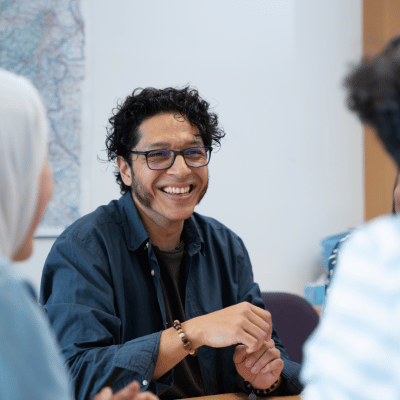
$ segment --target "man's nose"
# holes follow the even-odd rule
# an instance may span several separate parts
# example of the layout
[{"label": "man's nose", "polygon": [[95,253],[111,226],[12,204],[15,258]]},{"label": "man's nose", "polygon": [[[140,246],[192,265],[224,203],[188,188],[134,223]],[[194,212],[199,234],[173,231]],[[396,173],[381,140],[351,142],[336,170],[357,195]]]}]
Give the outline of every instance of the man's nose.
[{"label": "man's nose", "polygon": [[177,155],[173,164],[167,171],[172,174],[185,176],[191,173],[191,170],[186,163],[185,158],[181,155]]}]

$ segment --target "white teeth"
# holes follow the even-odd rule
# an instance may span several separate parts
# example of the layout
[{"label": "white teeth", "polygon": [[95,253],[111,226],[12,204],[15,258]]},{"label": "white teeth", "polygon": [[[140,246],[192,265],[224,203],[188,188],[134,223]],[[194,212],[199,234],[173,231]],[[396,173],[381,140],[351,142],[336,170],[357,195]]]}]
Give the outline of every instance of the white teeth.
[{"label": "white teeth", "polygon": [[190,190],[190,186],[189,186],[185,188],[184,188],[166,187],[162,189],[163,191],[167,193],[180,194],[184,194],[189,192]]}]

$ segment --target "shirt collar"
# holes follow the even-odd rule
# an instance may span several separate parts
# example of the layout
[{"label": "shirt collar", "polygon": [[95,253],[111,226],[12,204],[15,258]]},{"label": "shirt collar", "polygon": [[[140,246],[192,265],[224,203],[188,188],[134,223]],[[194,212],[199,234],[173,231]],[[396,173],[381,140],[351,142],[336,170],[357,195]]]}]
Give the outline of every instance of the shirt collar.
[{"label": "shirt collar", "polygon": [[119,200],[119,204],[121,211],[122,216],[125,235],[127,239],[127,246],[130,251],[135,251],[147,241],[149,240],[149,235],[144,227],[138,212],[134,203],[130,192],[126,192]]},{"label": "shirt collar", "polygon": [[185,243],[186,250],[190,256],[194,256],[193,255],[200,251],[204,254],[204,240],[198,224],[196,220],[196,213],[194,213],[184,222],[183,235]]},{"label": "shirt collar", "polygon": [[[133,200],[130,192],[126,192],[119,200],[119,205],[122,211],[123,219],[123,223],[128,249],[131,251],[135,251],[149,240],[149,236],[142,222]],[[186,250],[190,256],[192,256],[199,251],[204,252],[204,241],[194,214],[184,221],[183,235]]]}]

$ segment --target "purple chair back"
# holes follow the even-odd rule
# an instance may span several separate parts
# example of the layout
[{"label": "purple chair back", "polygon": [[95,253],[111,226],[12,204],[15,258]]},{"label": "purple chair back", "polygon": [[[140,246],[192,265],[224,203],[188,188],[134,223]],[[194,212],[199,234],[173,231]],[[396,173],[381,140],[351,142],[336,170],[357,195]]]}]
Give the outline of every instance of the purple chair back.
[{"label": "purple chair back", "polygon": [[301,364],[303,356],[302,346],[318,324],[319,320],[319,315],[310,304],[303,298],[297,295],[281,292],[263,292],[261,295],[264,301],[267,310],[271,313],[273,326],[277,333],[282,343],[286,349],[290,359]]}]

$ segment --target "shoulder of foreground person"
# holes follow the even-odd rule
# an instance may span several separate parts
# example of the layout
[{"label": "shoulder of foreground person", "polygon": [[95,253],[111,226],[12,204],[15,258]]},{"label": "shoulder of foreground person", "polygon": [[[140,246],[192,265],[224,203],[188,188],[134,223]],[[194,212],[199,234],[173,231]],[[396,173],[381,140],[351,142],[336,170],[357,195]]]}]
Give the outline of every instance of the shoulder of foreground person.
[{"label": "shoulder of foreground person", "polygon": [[56,398],[62,400],[72,399],[69,380],[61,355],[48,323],[40,309],[27,290],[24,283],[7,274],[2,267],[2,273],[0,279],[0,340],[2,344],[0,348],[0,393],[5,394],[5,399],[25,398],[50,400]]}]

